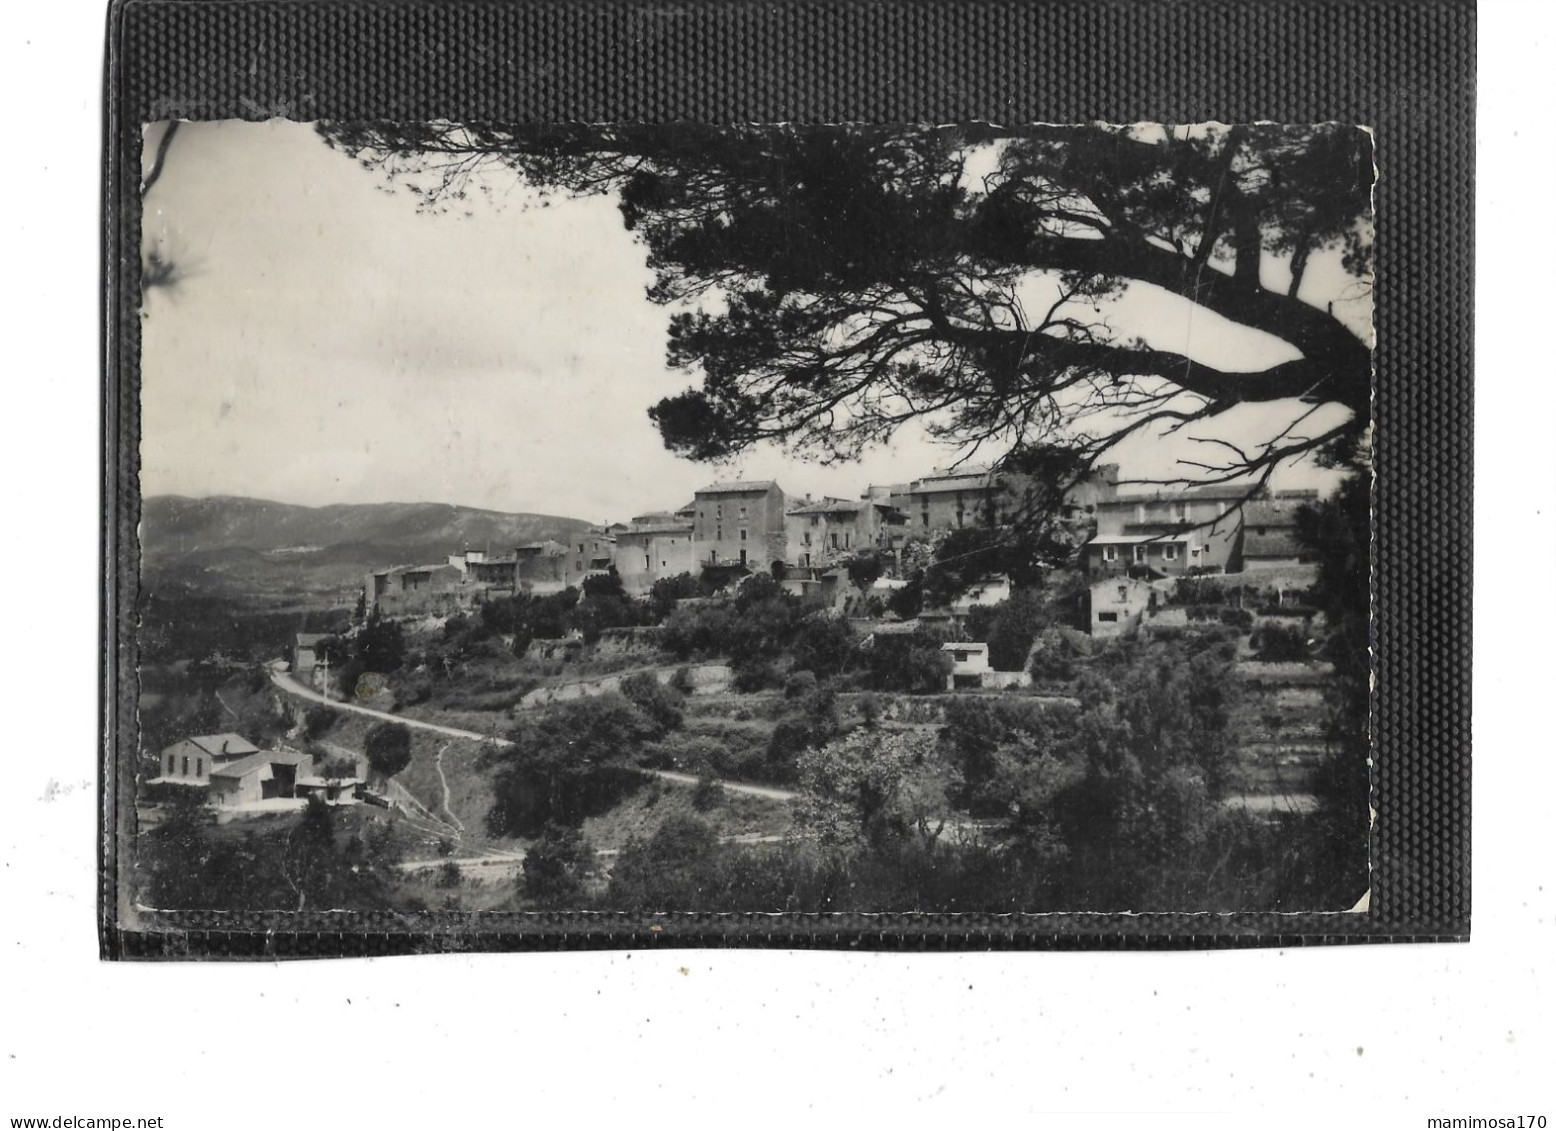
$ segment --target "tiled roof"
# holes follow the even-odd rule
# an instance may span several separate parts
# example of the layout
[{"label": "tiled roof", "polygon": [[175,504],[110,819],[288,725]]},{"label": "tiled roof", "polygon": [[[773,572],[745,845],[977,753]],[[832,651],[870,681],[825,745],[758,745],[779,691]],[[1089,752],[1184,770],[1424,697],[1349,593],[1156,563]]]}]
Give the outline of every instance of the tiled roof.
[{"label": "tiled roof", "polygon": [[1283,558],[1296,557],[1304,553],[1304,548],[1289,527],[1268,528],[1262,535],[1258,530],[1245,527],[1243,554],[1245,558],[1278,557]]},{"label": "tiled roof", "polygon": [[309,755],[286,751],[262,751],[212,769],[210,777],[236,778],[244,776],[256,769],[268,765],[278,764],[295,766],[312,760]]},{"label": "tiled roof", "polygon": [[1186,538],[1186,534],[1098,534],[1088,541],[1088,545],[1154,543],[1165,544],[1183,542]]},{"label": "tiled roof", "polygon": [[747,481],[737,480],[711,484],[697,491],[697,495],[733,494],[752,493],[763,493],[777,486],[776,481],[760,480]]},{"label": "tiled roof", "polygon": [[623,533],[625,538],[635,534],[651,535],[674,534],[689,534],[693,529],[692,523],[666,523],[652,525],[636,526],[631,530]]},{"label": "tiled roof", "polygon": [[257,752],[259,748],[238,734],[229,732],[202,736],[192,736],[188,740],[213,757],[235,757]]},{"label": "tiled roof", "polygon": [[854,514],[871,504],[867,501],[833,500],[804,504],[788,510],[788,514],[799,515],[814,515],[838,513]]},{"label": "tiled roof", "polygon": [[1245,505],[1243,509],[1245,524],[1252,526],[1278,526],[1289,527],[1295,524],[1297,511],[1311,500],[1255,500]]}]

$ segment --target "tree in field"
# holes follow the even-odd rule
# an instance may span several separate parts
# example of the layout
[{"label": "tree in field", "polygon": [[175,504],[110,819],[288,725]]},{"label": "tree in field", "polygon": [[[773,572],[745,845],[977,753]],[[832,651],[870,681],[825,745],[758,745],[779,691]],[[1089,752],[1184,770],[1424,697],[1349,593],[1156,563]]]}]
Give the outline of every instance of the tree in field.
[{"label": "tree in field", "polygon": [[526,899],[541,908],[563,908],[575,904],[595,866],[595,850],[577,828],[553,824],[547,826],[528,851],[523,862],[520,889]]},{"label": "tree in field", "polygon": [[915,836],[931,841],[938,837],[949,818],[945,766],[941,764],[934,735],[914,731],[888,732],[865,728],[801,753],[797,765],[801,794],[794,806],[797,827],[816,836],[822,845],[878,844],[888,839]]},{"label": "tree in field", "polygon": [[[1343,462],[1354,457],[1370,426],[1371,136],[1357,127],[1256,125],[1188,127],[904,127],[526,126],[336,123],[319,127],[328,144],[405,185],[427,206],[440,208],[513,175],[542,191],[611,195],[655,274],[647,297],[668,307],[668,360],[697,378],[697,385],[649,410],[668,447],[695,459],[718,460],[769,440],[826,461],[849,460],[913,422],[962,449],[1004,452],[1003,469],[1032,473],[1041,494],[1031,509],[1050,512],[1054,493],[1127,437],[1175,435],[1186,453],[1155,481],[1264,481],[1279,463],[1308,454]],[[1142,302],[1201,333],[1189,344],[1137,317]]]},{"label": "tree in field", "polygon": [[604,694],[584,700],[559,704],[525,719],[510,735],[513,744],[487,756],[498,766],[493,781],[495,799],[486,819],[489,829],[497,835],[536,837],[550,824],[580,826],[587,816],[607,811],[644,779],[633,758],[643,745],[662,733],[655,722],[620,694]]},{"label": "tree in field", "polygon": [[404,770],[411,762],[411,736],[408,727],[398,723],[383,722],[374,725],[365,735],[364,750],[370,766],[377,777],[386,784],[388,779]]}]

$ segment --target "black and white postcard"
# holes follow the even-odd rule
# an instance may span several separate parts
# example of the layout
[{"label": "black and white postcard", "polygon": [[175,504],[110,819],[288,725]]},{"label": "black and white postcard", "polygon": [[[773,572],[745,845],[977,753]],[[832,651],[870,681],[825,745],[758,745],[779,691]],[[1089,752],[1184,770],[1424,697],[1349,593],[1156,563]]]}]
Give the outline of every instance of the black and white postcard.
[{"label": "black and white postcard", "polygon": [[144,126],[141,179],[140,556],[133,838],[121,904],[136,922],[178,912],[763,913],[1351,912],[1368,901],[1374,154],[1371,132],[1352,124],[763,126],[167,121]]}]

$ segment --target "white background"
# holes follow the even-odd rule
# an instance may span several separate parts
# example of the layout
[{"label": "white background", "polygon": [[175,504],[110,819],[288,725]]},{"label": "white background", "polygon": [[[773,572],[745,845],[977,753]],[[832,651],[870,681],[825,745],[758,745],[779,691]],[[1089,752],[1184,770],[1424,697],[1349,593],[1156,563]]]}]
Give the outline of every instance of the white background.
[{"label": "white background", "polygon": [[1474,941],[1468,945],[1369,947],[1234,953],[932,956],[695,952],[453,957],[232,966],[100,964],[96,958],[94,816],[96,601],[100,4],[65,0],[4,7],[0,80],[7,118],[3,316],[5,594],[0,642],[6,727],[0,749],[0,1115],[163,1115],[169,1128],[494,1126],[724,1124],[935,1122],[1079,1126],[1305,1124],[1422,1128],[1428,1116],[1556,1114],[1552,1002],[1552,790],[1553,505],[1556,375],[1550,347],[1553,153],[1551,110],[1552,4],[1483,4],[1478,241],[1477,569]]}]

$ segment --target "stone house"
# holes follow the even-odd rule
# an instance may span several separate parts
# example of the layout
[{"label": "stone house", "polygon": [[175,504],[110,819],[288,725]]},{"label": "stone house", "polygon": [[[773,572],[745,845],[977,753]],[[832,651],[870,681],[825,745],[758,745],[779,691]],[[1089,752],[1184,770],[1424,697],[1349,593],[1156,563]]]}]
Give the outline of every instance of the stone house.
[{"label": "stone house", "polygon": [[1314,559],[1312,553],[1297,537],[1296,519],[1298,511],[1317,502],[1318,491],[1293,491],[1276,492],[1272,497],[1252,500],[1243,507],[1243,567],[1245,571],[1274,570],[1308,563]]},{"label": "stone house", "polygon": [[854,500],[827,497],[813,503],[808,497],[804,502],[791,507],[785,517],[790,565],[800,567],[827,566],[860,550],[893,550],[891,535],[906,528],[906,517],[885,502],[869,498]]},{"label": "stone house", "polygon": [[387,616],[420,615],[449,615],[458,611],[468,602],[469,596],[465,583],[466,571],[446,562],[434,565],[398,566],[367,573],[364,584],[367,607]]},{"label": "stone house", "polygon": [[325,678],[325,668],[319,663],[318,648],[319,643],[328,637],[328,634],[312,634],[298,633],[294,638],[291,666],[291,674],[296,681],[308,686],[321,686]]},{"label": "stone house", "polygon": [[697,491],[694,502],[693,537],[695,559],[700,567],[743,567],[749,570],[783,572],[787,559],[784,492],[775,481],[735,481],[711,484]]},{"label": "stone house", "polygon": [[1001,472],[979,465],[970,465],[952,470],[939,469],[910,483],[870,489],[871,498],[883,494],[891,507],[905,515],[904,533],[920,536],[968,527],[999,525],[1010,521],[1019,508],[1028,486],[1027,477],[1015,473]]},{"label": "stone house", "polygon": [[637,519],[616,534],[615,542],[614,565],[627,593],[636,596],[646,594],[658,580],[684,573],[694,573],[698,567],[693,541],[694,523],[669,516],[639,516],[651,519],[640,523]]}]

